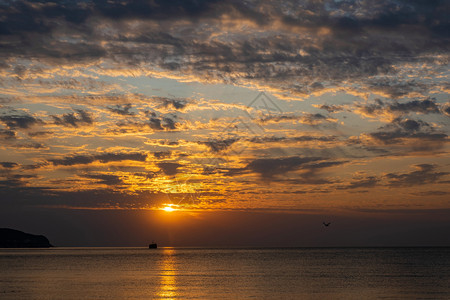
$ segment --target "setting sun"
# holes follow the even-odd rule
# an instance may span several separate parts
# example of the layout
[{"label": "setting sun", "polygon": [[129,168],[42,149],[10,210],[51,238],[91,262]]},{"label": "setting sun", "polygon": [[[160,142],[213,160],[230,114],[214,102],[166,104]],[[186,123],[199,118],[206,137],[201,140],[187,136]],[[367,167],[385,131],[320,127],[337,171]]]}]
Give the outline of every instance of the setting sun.
[{"label": "setting sun", "polygon": [[162,209],[167,212],[171,212],[175,211],[175,208],[174,208],[170,206],[167,206]]}]

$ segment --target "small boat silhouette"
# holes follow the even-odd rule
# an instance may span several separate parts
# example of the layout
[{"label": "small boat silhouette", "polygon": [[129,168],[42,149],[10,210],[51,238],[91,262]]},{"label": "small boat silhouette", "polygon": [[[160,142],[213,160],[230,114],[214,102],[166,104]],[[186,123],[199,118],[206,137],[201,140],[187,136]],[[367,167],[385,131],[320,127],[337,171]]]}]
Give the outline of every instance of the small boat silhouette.
[{"label": "small boat silhouette", "polygon": [[153,242],[149,244],[149,249],[156,249],[157,247],[157,243],[156,243],[152,241]]}]

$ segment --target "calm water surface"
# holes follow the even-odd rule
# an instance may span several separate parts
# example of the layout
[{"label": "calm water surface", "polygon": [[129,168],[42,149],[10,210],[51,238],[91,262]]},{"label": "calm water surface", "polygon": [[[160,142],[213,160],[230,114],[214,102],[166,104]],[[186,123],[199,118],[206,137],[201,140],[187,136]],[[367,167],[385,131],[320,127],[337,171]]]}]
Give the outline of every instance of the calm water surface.
[{"label": "calm water surface", "polygon": [[197,298],[270,299],[450,299],[450,248],[348,248],[222,249],[164,248],[158,249],[130,248],[53,248],[49,249],[0,249],[0,299],[190,299]]}]

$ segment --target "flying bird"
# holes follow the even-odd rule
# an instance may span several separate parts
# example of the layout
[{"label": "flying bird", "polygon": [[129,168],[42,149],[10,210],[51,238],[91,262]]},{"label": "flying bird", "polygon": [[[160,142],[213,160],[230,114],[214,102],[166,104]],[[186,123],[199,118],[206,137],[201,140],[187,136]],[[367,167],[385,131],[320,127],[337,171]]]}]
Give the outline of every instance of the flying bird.
[{"label": "flying bird", "polygon": [[328,223],[323,222],[323,224],[326,228],[327,227],[331,224],[330,222]]}]

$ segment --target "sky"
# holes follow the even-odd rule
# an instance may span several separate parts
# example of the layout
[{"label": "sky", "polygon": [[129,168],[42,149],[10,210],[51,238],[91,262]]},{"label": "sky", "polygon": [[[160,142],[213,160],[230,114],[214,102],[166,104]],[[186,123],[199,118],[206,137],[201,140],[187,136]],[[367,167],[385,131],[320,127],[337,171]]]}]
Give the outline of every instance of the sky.
[{"label": "sky", "polygon": [[[450,3],[446,1],[361,0],[257,1],[218,0],[46,1],[0,0],[0,226],[47,235],[53,244],[65,246],[140,246],[154,239],[167,246],[343,246],[450,245],[450,162],[449,158],[450,76]],[[325,229],[321,222],[333,223]]]}]

